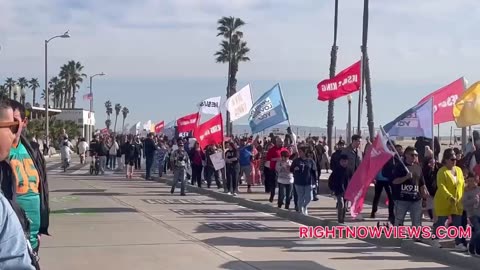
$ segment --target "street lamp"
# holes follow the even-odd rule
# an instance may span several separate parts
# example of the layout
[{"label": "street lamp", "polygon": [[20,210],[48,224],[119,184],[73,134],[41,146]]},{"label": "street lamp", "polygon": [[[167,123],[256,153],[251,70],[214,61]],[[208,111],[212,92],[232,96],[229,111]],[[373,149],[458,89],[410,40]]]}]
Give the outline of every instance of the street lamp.
[{"label": "street lamp", "polygon": [[352,96],[350,95],[347,96],[348,104],[348,115],[347,132],[347,140],[349,144],[351,143],[352,129],[351,109],[352,101]]},{"label": "street lamp", "polygon": [[45,85],[44,83],[45,91],[45,109],[46,117],[45,115],[46,125],[46,144],[48,151],[49,149],[49,98],[48,77],[48,57],[47,59],[48,51],[48,43],[52,40],[56,38],[70,38],[69,32],[67,30],[64,34],[55,36],[47,40],[45,40],[45,75]]},{"label": "street lamp", "polygon": [[93,110],[93,96],[92,83],[92,79],[97,76],[105,76],[106,74],[102,72],[91,76],[90,77],[90,87],[89,85],[90,91],[90,114]]}]

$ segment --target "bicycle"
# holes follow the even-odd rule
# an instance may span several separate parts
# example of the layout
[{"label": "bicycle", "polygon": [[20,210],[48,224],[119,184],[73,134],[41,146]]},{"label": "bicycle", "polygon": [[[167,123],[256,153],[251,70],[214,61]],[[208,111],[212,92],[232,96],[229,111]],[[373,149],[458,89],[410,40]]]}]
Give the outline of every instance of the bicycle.
[{"label": "bicycle", "polygon": [[98,175],[100,170],[100,161],[98,155],[94,154],[96,155],[91,156],[91,162],[89,170],[90,175],[94,175],[92,174]]}]

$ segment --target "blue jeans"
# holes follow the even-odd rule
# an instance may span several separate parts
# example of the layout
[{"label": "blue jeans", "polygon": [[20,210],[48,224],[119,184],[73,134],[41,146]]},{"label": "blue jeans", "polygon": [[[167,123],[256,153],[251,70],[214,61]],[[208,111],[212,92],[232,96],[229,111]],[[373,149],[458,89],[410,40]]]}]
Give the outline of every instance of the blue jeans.
[{"label": "blue jeans", "polygon": [[404,225],[404,222],[407,212],[410,212],[411,222],[412,220],[412,226],[421,226],[422,222],[422,202],[421,200],[415,201],[406,201],[396,200],[394,203],[395,226],[399,226]]},{"label": "blue jeans", "polygon": [[173,181],[171,189],[171,193],[174,193],[175,187],[177,186],[178,182],[181,182],[181,194],[185,194],[186,178],[186,169],[184,168],[175,168],[173,172]]},{"label": "blue jeans", "polygon": [[[435,222],[433,226],[434,230],[435,233],[437,229],[437,228],[441,226],[445,226],[446,221],[448,220],[448,216],[438,216],[437,222]],[[462,227],[462,216],[458,215],[452,215],[452,225],[450,226],[454,226],[459,228]],[[456,245],[461,244],[464,242],[464,239],[459,238],[455,238],[455,243]]]},{"label": "blue jeans", "polygon": [[300,212],[305,215],[308,215],[308,212],[307,207],[310,202],[312,199],[312,186],[310,185],[302,186],[304,185],[295,185],[295,189],[298,197],[297,206]]}]

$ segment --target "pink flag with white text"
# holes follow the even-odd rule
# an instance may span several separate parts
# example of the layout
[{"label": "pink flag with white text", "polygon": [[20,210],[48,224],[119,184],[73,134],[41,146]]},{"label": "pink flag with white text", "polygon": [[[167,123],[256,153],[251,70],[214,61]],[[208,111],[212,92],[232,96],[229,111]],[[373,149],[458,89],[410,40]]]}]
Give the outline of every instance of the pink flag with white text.
[{"label": "pink flag with white text", "polygon": [[351,202],[351,215],[355,218],[363,209],[364,200],[368,189],[375,177],[385,164],[393,157],[394,153],[389,150],[386,145],[387,141],[386,138],[379,133],[370,147],[368,148],[363,160],[353,175],[345,193],[345,199]]}]

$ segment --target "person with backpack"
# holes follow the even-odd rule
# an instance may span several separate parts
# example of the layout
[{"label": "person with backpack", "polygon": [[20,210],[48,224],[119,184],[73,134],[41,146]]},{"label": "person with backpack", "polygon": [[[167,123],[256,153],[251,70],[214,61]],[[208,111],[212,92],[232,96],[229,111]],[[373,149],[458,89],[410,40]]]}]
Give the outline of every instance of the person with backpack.
[{"label": "person with backpack", "polygon": [[184,147],[184,143],[182,139],[179,139],[177,142],[178,149],[173,152],[171,156],[171,164],[173,172],[173,181],[171,189],[171,194],[173,194],[175,190],[176,185],[181,181],[181,196],[185,196],[186,175],[188,170],[191,170],[190,164],[190,160],[187,152]]}]

